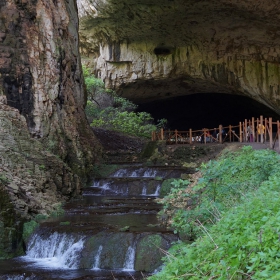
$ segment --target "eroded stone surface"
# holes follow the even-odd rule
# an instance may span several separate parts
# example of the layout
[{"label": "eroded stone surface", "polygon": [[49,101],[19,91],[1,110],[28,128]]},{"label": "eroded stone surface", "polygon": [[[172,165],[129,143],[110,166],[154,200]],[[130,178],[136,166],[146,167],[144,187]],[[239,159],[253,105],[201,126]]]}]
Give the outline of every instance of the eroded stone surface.
[{"label": "eroded stone surface", "polygon": [[11,257],[20,252],[21,237],[22,229],[22,223],[35,217],[39,214],[47,216],[54,211],[64,202],[68,199],[79,194],[82,184],[80,179],[62,159],[45,149],[43,145],[37,140],[30,137],[29,131],[25,119],[18,111],[7,105],[0,105],[0,198],[0,259],[4,257]]},{"label": "eroded stone surface", "polygon": [[6,100],[2,101],[12,107],[17,108],[26,119],[31,136],[40,140],[45,146],[55,152],[72,167],[75,173],[85,177],[96,157],[98,145],[86,120],[83,109],[85,102],[84,85],[81,70],[80,58],[78,48],[78,18],[75,0],[66,1],[62,0],[54,1],[43,0],[21,1],[1,1],[0,14],[0,95],[5,96]]},{"label": "eroded stone surface", "polygon": [[272,0],[265,1],[257,0],[244,1],[236,0],[211,0],[206,1],[182,0],[143,1],[137,0],[124,1],[104,0],[80,0],[83,7],[81,14],[83,16],[81,29],[82,51],[92,60],[98,76],[104,80],[107,86],[117,89],[120,94],[138,102],[143,102],[156,99],[203,92],[216,92],[240,94],[246,95],[266,105],[280,113],[279,43],[280,39],[279,26],[279,17],[280,5]]},{"label": "eroded stone surface", "polygon": [[[14,254],[18,254],[20,249],[22,229],[22,222],[33,218],[38,214],[48,215],[66,200],[78,194],[97,158],[100,148],[84,115],[85,95],[78,46],[78,19],[76,1],[72,0],[57,0],[53,1],[45,0],[1,0],[0,5],[0,175],[1,195],[5,196],[5,204],[0,205],[0,257],[10,257]],[[11,215],[6,216],[8,210]]]}]

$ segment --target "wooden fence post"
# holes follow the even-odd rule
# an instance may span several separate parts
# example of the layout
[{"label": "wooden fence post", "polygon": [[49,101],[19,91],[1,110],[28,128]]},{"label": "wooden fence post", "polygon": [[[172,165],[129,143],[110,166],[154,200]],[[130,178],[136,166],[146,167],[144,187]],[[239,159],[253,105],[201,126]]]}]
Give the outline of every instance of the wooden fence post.
[{"label": "wooden fence post", "polygon": [[177,145],[178,137],[178,132],[176,128],[175,130],[175,142]]},{"label": "wooden fence post", "polygon": [[264,143],[264,138],[263,123],[263,117],[261,114],[260,119],[260,126],[261,124],[260,128],[261,138],[261,143]]},{"label": "wooden fence post", "polygon": [[272,119],[270,116],[269,121],[269,137],[270,147],[272,150],[273,146],[273,142],[272,127]]},{"label": "wooden fence post", "polygon": [[269,130],[267,126],[267,121],[268,123],[267,118],[265,118],[264,121],[264,125],[265,129],[264,134],[264,142],[266,142],[267,138],[267,133],[269,133]]},{"label": "wooden fence post", "polygon": [[192,144],[192,129],[189,129],[189,144]]},{"label": "wooden fence post", "polygon": [[239,139],[241,144],[243,136],[242,135],[242,124],[243,123],[239,122],[239,132],[240,138]]},{"label": "wooden fence post", "polygon": [[244,139],[246,143],[248,139],[247,136],[247,127],[248,127],[247,123],[247,119],[245,119],[245,122],[244,127],[245,125],[244,129],[245,127],[244,132]]},{"label": "wooden fence post", "polygon": [[232,135],[232,128],[230,124],[229,127],[229,135],[230,141],[231,143]]},{"label": "wooden fence post", "polygon": [[204,127],[203,131],[204,139],[204,144],[206,144],[206,129]]},{"label": "wooden fence post", "polygon": [[219,125],[219,143],[222,144],[222,125]]},{"label": "wooden fence post", "polygon": [[259,127],[259,120],[257,117],[256,126],[256,142],[259,142],[258,127]]},{"label": "wooden fence post", "polygon": [[255,142],[255,121],[253,116],[252,119],[252,128],[253,138],[253,142]]},{"label": "wooden fence post", "polygon": [[164,140],[164,131],[162,127],[160,131],[161,140]]}]

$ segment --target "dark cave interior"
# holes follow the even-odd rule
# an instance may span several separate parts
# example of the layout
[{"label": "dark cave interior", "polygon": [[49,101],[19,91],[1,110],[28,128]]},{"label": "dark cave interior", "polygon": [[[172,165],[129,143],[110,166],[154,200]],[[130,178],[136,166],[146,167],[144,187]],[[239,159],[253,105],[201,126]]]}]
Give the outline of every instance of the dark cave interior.
[{"label": "dark cave interior", "polygon": [[261,114],[265,118],[273,117],[273,121],[280,120],[280,116],[268,107],[246,96],[217,93],[201,93],[183,96],[182,96],[139,104],[138,107],[138,111],[145,111],[149,113],[157,120],[165,117],[168,121],[167,128],[172,130],[176,129],[181,130],[187,130],[190,128],[196,130],[204,128],[214,128],[221,124],[224,126],[233,125],[238,125],[240,121],[248,120],[254,117],[259,118]]}]

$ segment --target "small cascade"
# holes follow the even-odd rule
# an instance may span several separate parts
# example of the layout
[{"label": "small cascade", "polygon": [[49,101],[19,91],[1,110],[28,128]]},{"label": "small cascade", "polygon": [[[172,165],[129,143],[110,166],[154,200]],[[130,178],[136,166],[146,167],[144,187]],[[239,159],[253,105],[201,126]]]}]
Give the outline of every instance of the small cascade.
[{"label": "small cascade", "polygon": [[152,195],[155,196],[159,196],[160,188],[161,188],[161,184],[158,184],[158,185],[154,194]]},{"label": "small cascade", "polygon": [[147,194],[147,188],[145,185],[142,190],[142,196],[146,196]]},{"label": "small cascade", "polygon": [[[158,173],[157,170],[156,170],[149,169],[145,171],[143,175],[143,177],[153,177],[153,178],[157,176]],[[161,175],[163,176],[162,172]]]},{"label": "small cascade", "polygon": [[132,169],[131,167],[129,168],[123,168],[117,171],[110,176],[113,177],[126,177],[137,178],[141,177],[148,178],[153,178],[157,176],[162,176],[163,178],[166,174],[166,171],[162,170],[158,170],[151,168],[143,168]]},{"label": "small cascade", "polygon": [[73,269],[78,268],[79,264],[79,253],[83,250],[84,241],[82,237],[78,239],[70,235],[64,234],[60,234],[56,232],[52,234],[45,239],[43,239],[39,234],[34,234],[29,242],[25,258],[32,259],[36,261],[38,265],[50,267],[55,267],[68,268]]},{"label": "small cascade", "polygon": [[134,271],[135,254],[135,246],[129,246],[125,257],[125,262],[123,266],[123,271]]},{"label": "small cascade", "polygon": [[97,253],[95,257],[94,265],[92,269],[95,270],[99,270],[100,268],[100,258],[103,247],[101,244],[98,249]]},{"label": "small cascade", "polygon": [[0,261],[0,277],[5,274],[4,280],[29,280],[74,279],[115,279],[124,280],[133,279],[140,280],[151,274],[162,265],[163,250],[168,250],[172,243],[179,238],[158,222],[157,215],[161,208],[155,199],[159,196],[162,182],[171,176],[179,179],[182,173],[186,173],[185,169],[161,166],[162,167],[153,167],[130,166],[120,169],[107,178],[96,179],[90,187],[83,190],[83,198],[71,201],[64,206],[65,215],[44,221],[31,237],[27,246],[26,256],[18,258],[14,264],[6,265]]}]

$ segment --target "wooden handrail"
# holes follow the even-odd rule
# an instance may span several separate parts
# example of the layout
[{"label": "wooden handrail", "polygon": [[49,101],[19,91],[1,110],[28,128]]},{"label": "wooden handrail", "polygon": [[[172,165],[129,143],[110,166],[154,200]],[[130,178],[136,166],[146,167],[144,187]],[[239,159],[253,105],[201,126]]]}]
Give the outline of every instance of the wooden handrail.
[{"label": "wooden handrail", "polygon": [[[191,144],[199,142],[206,144],[210,142],[224,143],[226,140],[231,142],[237,139],[240,143],[249,141],[265,143],[263,142],[269,142],[269,146],[273,149],[275,146],[276,141],[278,138],[279,146],[279,152],[280,150],[280,124],[279,120],[273,121],[271,117],[269,118],[264,118],[261,114],[260,118],[256,118],[246,119],[242,122],[239,122],[239,125],[234,125],[224,126],[220,125],[214,128],[204,128],[200,130],[193,130],[191,129],[183,131],[173,130],[165,130],[161,129],[158,131],[152,131],[152,141],[160,140],[165,141],[170,144]],[[264,132],[259,135],[258,130],[259,125],[263,125],[265,129]],[[252,139],[248,133],[248,128],[249,124],[251,126],[252,134]],[[223,136],[222,130],[227,128],[228,132]],[[275,130],[276,125],[276,132],[273,133],[273,126]],[[273,135],[276,137],[273,140]]]}]

